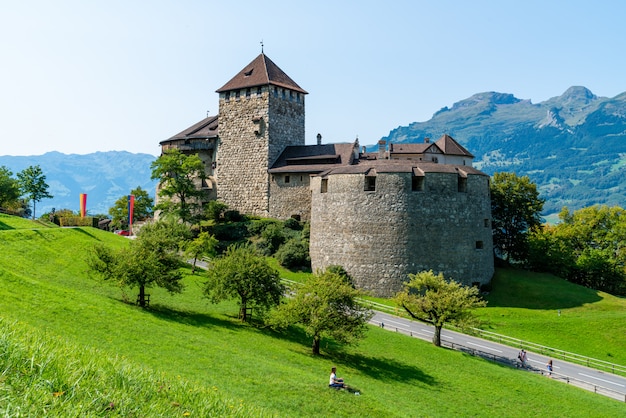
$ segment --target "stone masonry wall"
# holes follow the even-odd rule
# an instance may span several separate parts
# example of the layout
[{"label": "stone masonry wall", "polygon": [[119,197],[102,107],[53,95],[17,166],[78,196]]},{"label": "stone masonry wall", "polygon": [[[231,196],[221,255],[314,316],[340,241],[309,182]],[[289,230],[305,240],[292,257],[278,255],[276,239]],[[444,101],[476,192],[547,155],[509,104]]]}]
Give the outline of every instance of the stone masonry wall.
[{"label": "stone masonry wall", "polygon": [[342,265],[353,278],[357,286],[380,296],[391,296],[401,289],[403,282],[408,281],[408,274],[431,269],[436,273],[443,272],[446,277],[468,284],[489,282],[494,272],[491,233],[488,176],[468,175],[467,192],[458,192],[458,175],[451,173],[427,173],[423,191],[411,191],[411,173],[378,173],[376,181],[376,191],[366,193],[363,187],[365,179],[363,174],[329,175],[327,181],[327,193],[321,193],[321,177],[312,177],[312,193],[310,253],[314,271],[335,264]]},{"label": "stone masonry wall", "polygon": [[300,100],[282,99],[282,92],[274,93],[273,86],[264,86],[259,97],[255,92],[247,98],[243,90],[238,98],[233,91],[227,101],[225,92],[220,94],[219,126],[220,132],[220,141],[217,157],[217,197],[231,208],[244,213],[265,216],[269,215],[270,190],[268,169],[286,145],[304,145],[304,96],[300,94]]},{"label": "stone masonry wall", "polygon": [[[311,202],[310,177],[308,173],[302,174],[280,174],[272,175],[270,183],[270,216],[279,219],[286,219],[294,216],[299,216],[301,221],[306,221],[310,220]],[[285,182],[285,175],[289,175],[289,183]]]}]

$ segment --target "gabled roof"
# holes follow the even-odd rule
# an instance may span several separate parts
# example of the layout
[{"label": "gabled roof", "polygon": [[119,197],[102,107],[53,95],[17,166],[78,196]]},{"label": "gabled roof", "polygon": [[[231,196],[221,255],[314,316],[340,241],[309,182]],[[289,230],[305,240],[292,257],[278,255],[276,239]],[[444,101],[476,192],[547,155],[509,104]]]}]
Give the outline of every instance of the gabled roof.
[{"label": "gabled roof", "polygon": [[205,139],[216,138],[218,135],[218,116],[208,116],[190,127],[166,140],[160,142],[160,144],[164,144],[164,143],[177,140],[194,139]]},{"label": "gabled roof", "polygon": [[441,153],[442,151],[435,143],[427,142],[420,143],[415,143],[389,144],[389,152],[392,154],[421,154],[430,152],[431,153]]},{"label": "gabled roof", "polygon": [[467,156],[473,158],[475,157],[466,149],[462,146],[455,140],[447,134],[442,135],[435,143],[443,152],[444,154],[449,155]]},{"label": "gabled roof", "polygon": [[299,86],[272,61],[262,53],[257,57],[234,77],[222,87],[215,92],[219,93],[232,90],[268,85],[274,85],[305,94],[309,94]]}]

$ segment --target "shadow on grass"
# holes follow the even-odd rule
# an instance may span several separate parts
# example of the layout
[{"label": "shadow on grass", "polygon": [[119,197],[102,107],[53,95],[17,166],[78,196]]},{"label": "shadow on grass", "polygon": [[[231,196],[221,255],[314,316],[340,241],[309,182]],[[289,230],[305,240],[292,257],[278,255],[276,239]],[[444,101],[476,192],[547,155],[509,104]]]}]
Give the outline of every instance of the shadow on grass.
[{"label": "shadow on grass", "polygon": [[498,268],[492,282],[492,291],[485,298],[488,303],[487,307],[506,307],[530,309],[553,310],[577,307],[601,301],[603,296],[598,295],[598,291],[575,284],[550,274],[537,273],[524,270]]},{"label": "shadow on grass", "polygon": [[86,235],[97,241],[101,241],[100,239],[83,228],[78,227],[76,228],[70,228],[72,231],[81,233]]},{"label": "shadow on grass", "polygon": [[6,224],[6,223],[0,221],[0,230],[8,230],[15,229],[15,228],[11,226]]},{"label": "shadow on grass", "polygon": [[158,304],[154,304],[145,310],[145,312],[163,320],[184,324],[196,327],[219,327],[229,329],[238,329],[240,326],[228,320],[220,319],[210,315],[203,313],[179,310],[166,306]]},{"label": "shadow on grass", "polygon": [[[427,374],[417,367],[389,358],[370,357],[362,354],[347,352],[344,347],[329,339],[322,339],[321,344],[321,351],[323,354],[319,357],[336,361],[351,367],[360,371],[365,375],[383,382],[410,382],[418,381],[430,386],[438,385],[434,377]],[[307,350],[308,354],[312,355],[311,349],[312,343],[312,338],[307,335],[302,328],[292,326],[282,332],[275,331],[270,328],[258,328],[258,331],[270,337],[289,341],[303,346],[303,350]]]},{"label": "shadow on grass", "polygon": [[330,357],[358,370],[363,374],[382,382],[415,382],[417,381],[429,386],[437,386],[437,380],[432,376],[425,373],[417,367],[396,360],[391,358],[383,358],[366,356],[362,354],[358,354],[345,352],[339,352]]}]

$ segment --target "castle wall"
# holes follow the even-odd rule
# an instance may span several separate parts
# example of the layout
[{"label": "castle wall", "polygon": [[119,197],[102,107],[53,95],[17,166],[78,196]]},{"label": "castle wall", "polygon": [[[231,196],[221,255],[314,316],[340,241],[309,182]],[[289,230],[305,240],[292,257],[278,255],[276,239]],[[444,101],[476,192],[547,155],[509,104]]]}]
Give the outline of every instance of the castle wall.
[{"label": "castle wall", "polygon": [[[296,216],[302,221],[306,221],[310,220],[311,202],[310,176],[307,172],[303,174],[277,174],[271,176],[270,189],[270,217],[281,219],[285,219]],[[285,176],[289,176],[289,182],[286,182]]]},{"label": "castle wall", "polygon": [[468,284],[489,282],[494,272],[493,263],[488,176],[468,175],[466,192],[458,192],[458,175],[451,173],[426,173],[423,191],[411,191],[411,173],[377,173],[375,192],[366,192],[363,187],[365,179],[363,174],[332,174],[327,177],[327,191],[322,193],[322,177],[311,178],[312,197],[310,251],[313,270],[322,270],[333,264],[342,265],[353,278],[357,286],[379,296],[393,296],[408,279],[408,274],[431,269],[436,273],[443,272],[446,277]]},{"label": "castle wall", "polygon": [[239,91],[233,91],[220,94],[220,108],[219,112],[220,140],[217,157],[217,198],[225,203],[232,209],[238,210],[243,213],[265,216],[269,216],[269,201],[270,177],[267,170],[287,145],[304,145],[304,95],[283,89],[278,89],[273,86],[263,86],[259,95],[256,91],[249,93],[246,89]]}]

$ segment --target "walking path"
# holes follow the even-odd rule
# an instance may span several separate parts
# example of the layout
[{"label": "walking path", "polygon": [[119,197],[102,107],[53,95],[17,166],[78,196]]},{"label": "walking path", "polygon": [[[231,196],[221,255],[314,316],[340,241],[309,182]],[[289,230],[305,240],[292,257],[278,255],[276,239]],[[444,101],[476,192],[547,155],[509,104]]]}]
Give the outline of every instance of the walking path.
[{"label": "walking path", "polygon": [[[559,381],[577,386],[621,401],[626,403],[626,378],[580,365],[554,359],[554,370],[550,376],[546,367],[549,357],[528,351],[527,364],[527,370],[545,375]],[[514,367],[519,364],[517,357],[520,348],[507,346],[502,344],[445,329],[441,333],[442,345],[491,360],[510,365]],[[375,314],[370,322],[389,331],[398,332],[414,337],[431,341],[434,333],[434,328],[430,325],[381,312],[375,310]]]}]

